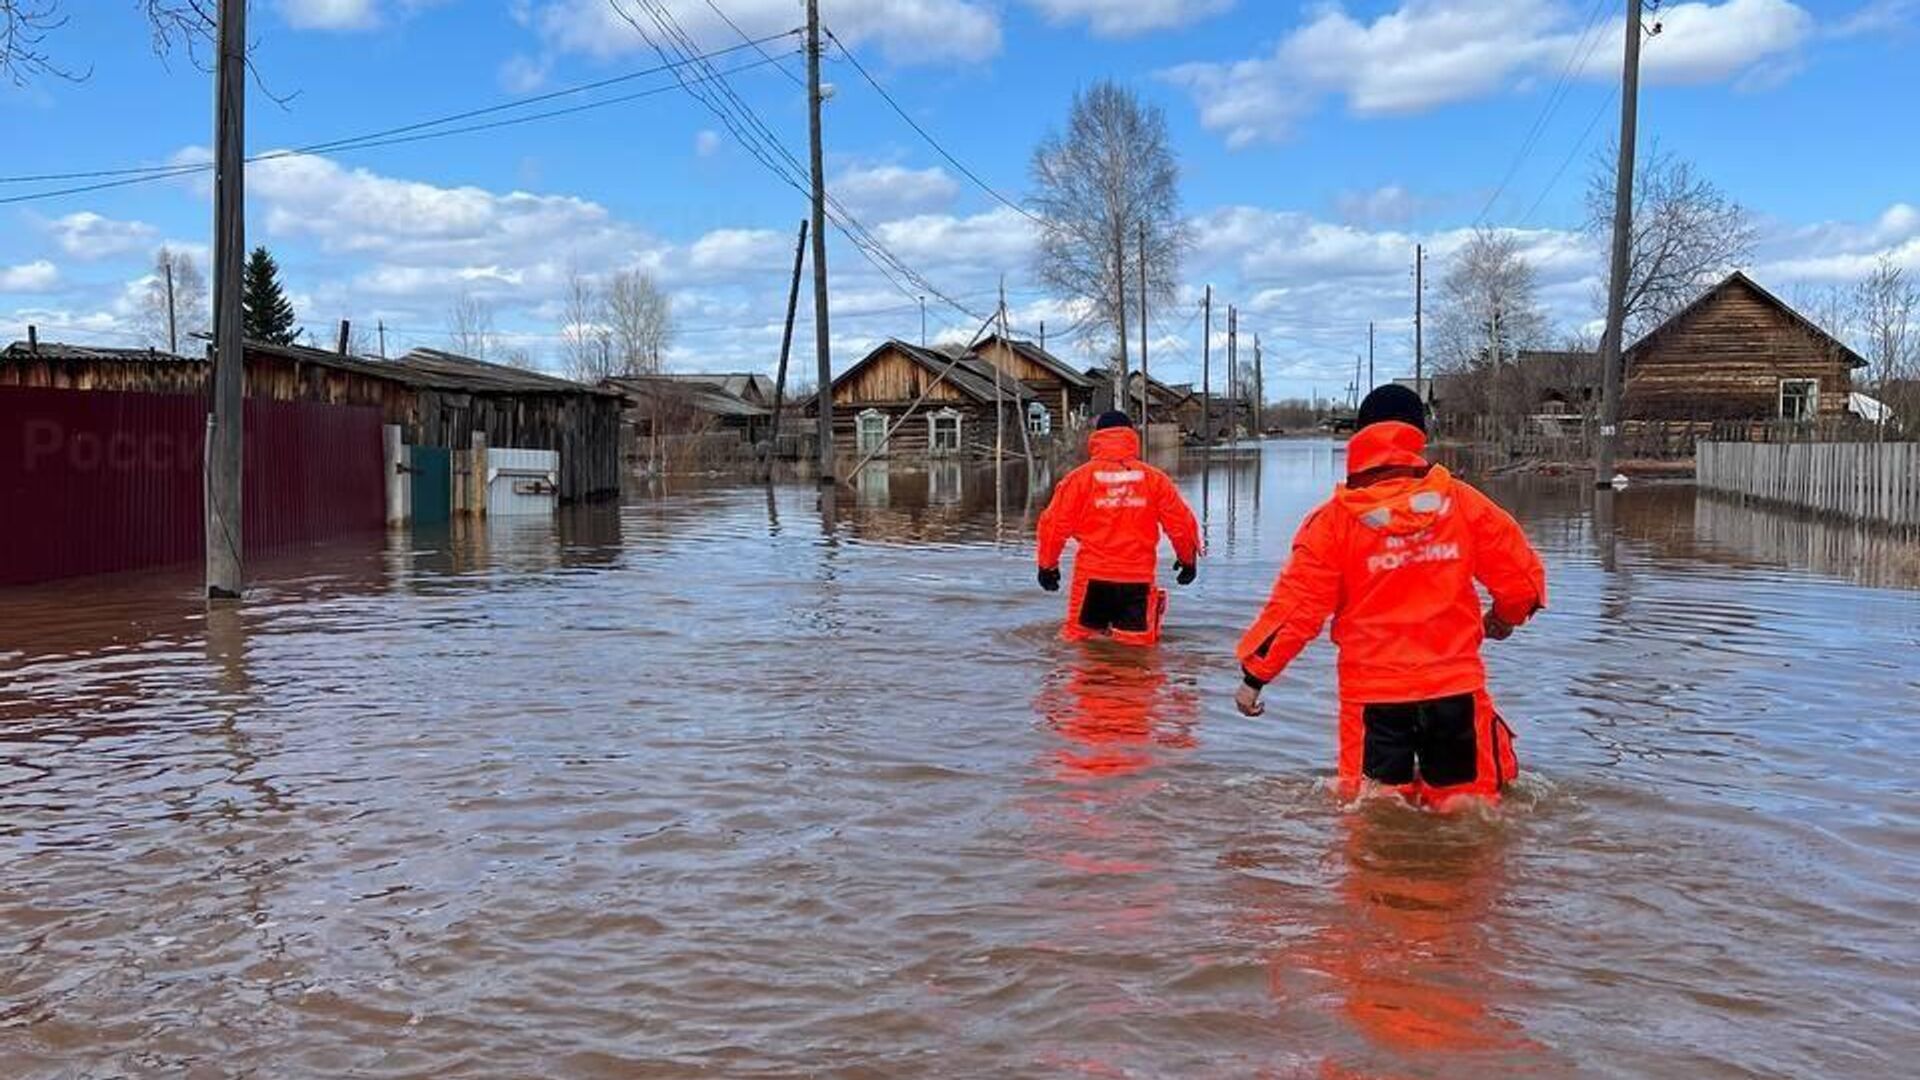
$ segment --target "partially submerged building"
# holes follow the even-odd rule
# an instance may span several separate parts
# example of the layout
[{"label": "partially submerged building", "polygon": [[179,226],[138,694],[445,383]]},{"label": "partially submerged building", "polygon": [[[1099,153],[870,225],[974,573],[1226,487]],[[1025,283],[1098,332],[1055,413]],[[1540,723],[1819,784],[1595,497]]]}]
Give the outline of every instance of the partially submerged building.
[{"label": "partially submerged building", "polygon": [[[1052,411],[1038,393],[970,350],[960,347],[944,350],[888,340],[838,375],[830,388],[834,411],[835,443],[861,456],[906,457],[978,457],[992,454],[997,434],[1005,454],[1022,453],[1024,424],[1029,444],[1041,430],[1050,430]],[[807,415],[817,415],[817,395],[806,404]]]}]

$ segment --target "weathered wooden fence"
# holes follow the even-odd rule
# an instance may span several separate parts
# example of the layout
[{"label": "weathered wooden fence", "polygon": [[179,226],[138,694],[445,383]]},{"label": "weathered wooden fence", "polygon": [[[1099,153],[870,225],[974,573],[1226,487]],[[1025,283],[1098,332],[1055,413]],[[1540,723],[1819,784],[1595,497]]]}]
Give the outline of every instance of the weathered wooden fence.
[{"label": "weathered wooden fence", "polygon": [[1920,528],[1920,443],[1790,443],[1702,442],[1697,446],[1696,473],[1700,488],[1852,520],[1878,522],[1906,528]]}]

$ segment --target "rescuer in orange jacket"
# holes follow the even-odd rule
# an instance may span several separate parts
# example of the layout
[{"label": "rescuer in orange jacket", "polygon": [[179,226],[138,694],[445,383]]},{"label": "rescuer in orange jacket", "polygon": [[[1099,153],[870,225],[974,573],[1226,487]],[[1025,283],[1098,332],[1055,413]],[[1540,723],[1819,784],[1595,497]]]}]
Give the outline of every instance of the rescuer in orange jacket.
[{"label": "rescuer in orange jacket", "polygon": [[[1359,430],[1348,445],[1348,477],[1331,499],[1306,517],[1266,607],[1238,645],[1244,678],[1236,703],[1245,716],[1263,713],[1260,694],[1332,617],[1340,682],[1339,778],[1348,798],[1365,779],[1397,788],[1416,801],[1435,804],[1459,793],[1494,798],[1517,774],[1511,731],[1494,710],[1479,649],[1484,638],[1503,640],[1547,602],[1544,568],[1516,521],[1480,492],[1425,460],[1425,410],[1416,393],[1391,384],[1371,392],[1359,411]],[[1482,615],[1476,581],[1491,595],[1491,607]]]},{"label": "rescuer in orange jacket", "polygon": [[1166,592],[1155,586],[1159,539],[1163,529],[1175,549],[1177,582],[1189,585],[1197,573],[1199,530],[1193,514],[1165,473],[1141,460],[1138,436],[1124,411],[1102,413],[1089,440],[1090,461],[1062,478],[1038,523],[1037,553],[1039,585],[1050,592],[1060,589],[1059,563],[1068,539],[1078,540],[1066,622],[1061,635],[1073,641],[1104,635],[1125,644],[1150,645],[1157,641],[1166,605]]}]

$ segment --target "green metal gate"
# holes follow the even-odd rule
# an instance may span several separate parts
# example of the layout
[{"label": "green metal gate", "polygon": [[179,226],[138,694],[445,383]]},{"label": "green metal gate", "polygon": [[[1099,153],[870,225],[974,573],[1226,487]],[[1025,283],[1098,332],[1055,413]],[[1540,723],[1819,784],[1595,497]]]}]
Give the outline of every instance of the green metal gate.
[{"label": "green metal gate", "polygon": [[414,524],[439,524],[449,521],[451,509],[451,454],[448,448],[416,445],[408,448],[408,462],[412,497],[411,515]]}]

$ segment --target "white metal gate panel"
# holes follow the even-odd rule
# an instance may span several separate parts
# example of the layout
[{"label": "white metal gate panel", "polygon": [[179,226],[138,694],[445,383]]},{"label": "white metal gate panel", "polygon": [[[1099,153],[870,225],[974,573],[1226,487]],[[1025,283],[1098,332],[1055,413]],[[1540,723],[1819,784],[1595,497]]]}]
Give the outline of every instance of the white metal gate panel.
[{"label": "white metal gate panel", "polygon": [[506,448],[489,448],[487,452],[488,470],[487,512],[489,516],[553,515],[557,505],[559,455],[557,451]]}]

